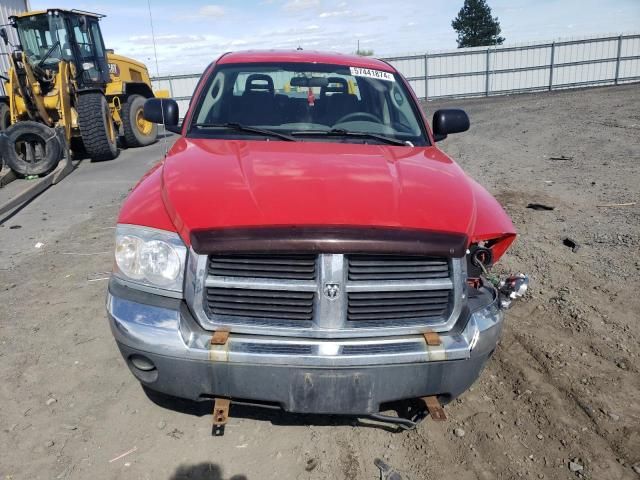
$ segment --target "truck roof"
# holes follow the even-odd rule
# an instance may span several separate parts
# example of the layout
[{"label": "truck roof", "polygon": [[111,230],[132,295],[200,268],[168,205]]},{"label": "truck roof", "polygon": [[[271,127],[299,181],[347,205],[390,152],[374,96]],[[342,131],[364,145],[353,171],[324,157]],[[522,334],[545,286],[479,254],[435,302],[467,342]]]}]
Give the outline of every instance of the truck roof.
[{"label": "truck roof", "polygon": [[385,62],[374,58],[354,55],[348,55],[332,52],[325,52],[301,50],[250,50],[246,51],[226,53],[215,63],[219,64],[252,63],[287,62],[296,63],[322,63],[374,69],[394,73],[396,70],[390,65]]},{"label": "truck roof", "polygon": [[58,12],[70,14],[83,15],[92,16],[98,18],[102,18],[106,15],[75,9],[52,8],[45,10],[31,10],[13,15],[8,18],[20,18],[33,16],[44,15],[48,14],[48,12]]}]

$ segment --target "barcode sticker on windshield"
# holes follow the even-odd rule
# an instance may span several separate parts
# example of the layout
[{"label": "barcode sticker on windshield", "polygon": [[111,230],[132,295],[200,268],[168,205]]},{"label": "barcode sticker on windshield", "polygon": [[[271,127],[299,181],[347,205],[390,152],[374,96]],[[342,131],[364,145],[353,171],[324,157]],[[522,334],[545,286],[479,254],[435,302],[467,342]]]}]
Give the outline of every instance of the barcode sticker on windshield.
[{"label": "barcode sticker on windshield", "polygon": [[370,69],[366,68],[356,67],[350,67],[351,75],[356,76],[372,78],[377,79],[394,82],[395,80],[393,74],[383,71]]}]

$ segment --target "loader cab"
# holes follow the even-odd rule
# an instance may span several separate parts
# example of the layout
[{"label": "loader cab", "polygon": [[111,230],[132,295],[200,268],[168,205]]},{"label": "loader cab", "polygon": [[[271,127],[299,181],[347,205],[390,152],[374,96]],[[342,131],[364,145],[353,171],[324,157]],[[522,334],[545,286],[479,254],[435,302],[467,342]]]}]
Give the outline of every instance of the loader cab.
[{"label": "loader cab", "polygon": [[51,9],[43,12],[29,12],[23,15],[10,17],[12,25],[16,28],[20,44],[19,48],[37,75],[48,71],[53,73],[58,70],[60,61],[67,61],[75,67],[74,76],[79,89],[101,87],[110,81],[107,56],[99,24],[101,15],[77,10],[67,10]]}]

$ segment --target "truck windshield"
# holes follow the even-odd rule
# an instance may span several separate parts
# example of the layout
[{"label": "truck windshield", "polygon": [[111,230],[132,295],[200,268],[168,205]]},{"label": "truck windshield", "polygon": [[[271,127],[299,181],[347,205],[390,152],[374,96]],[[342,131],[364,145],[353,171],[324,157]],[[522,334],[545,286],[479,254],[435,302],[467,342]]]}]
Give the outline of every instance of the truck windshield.
[{"label": "truck windshield", "polygon": [[[261,136],[270,140],[286,140],[283,134],[301,141],[320,141],[397,144],[402,145],[429,145],[420,117],[418,108],[399,75],[384,71],[338,65],[310,63],[281,63],[219,65],[212,73],[199,97],[189,131],[189,136],[225,138],[253,138]],[[237,127],[254,127],[253,131]]]},{"label": "truck windshield", "polygon": [[68,41],[63,19],[58,16],[46,15],[42,14],[21,18],[16,21],[17,32],[24,52],[29,62],[34,66],[43,60],[43,66],[52,67],[56,67],[60,59],[68,60],[72,60],[72,52]]}]

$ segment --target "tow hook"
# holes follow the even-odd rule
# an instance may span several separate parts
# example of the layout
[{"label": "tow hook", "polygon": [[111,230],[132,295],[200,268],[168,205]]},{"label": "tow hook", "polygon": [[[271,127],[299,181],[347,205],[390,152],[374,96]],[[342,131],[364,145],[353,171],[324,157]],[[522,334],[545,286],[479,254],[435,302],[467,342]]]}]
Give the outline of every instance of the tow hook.
[{"label": "tow hook", "polygon": [[369,418],[373,419],[380,422],[391,424],[396,426],[401,430],[412,430],[429,415],[433,421],[445,421],[447,418],[443,408],[436,396],[427,396],[418,399],[418,408],[409,414],[409,418],[391,416],[378,413],[370,414]]},{"label": "tow hook", "polygon": [[500,295],[500,304],[501,308],[506,309],[510,308],[513,301],[522,297],[526,294],[529,284],[529,279],[527,275],[520,273],[512,275],[499,281],[496,286]]},{"label": "tow hook", "polygon": [[229,410],[230,404],[230,400],[225,398],[217,398],[214,400],[213,419],[213,425],[212,432],[213,436],[220,436],[224,435],[225,426],[228,420]]}]

